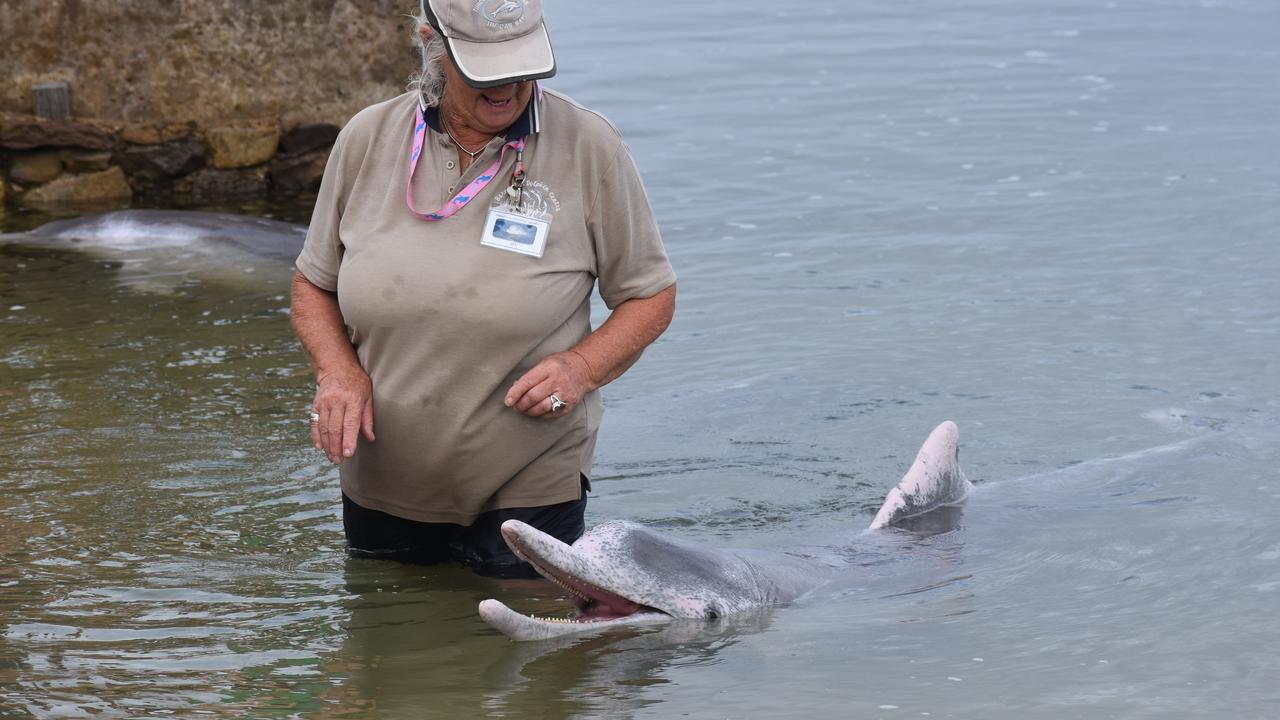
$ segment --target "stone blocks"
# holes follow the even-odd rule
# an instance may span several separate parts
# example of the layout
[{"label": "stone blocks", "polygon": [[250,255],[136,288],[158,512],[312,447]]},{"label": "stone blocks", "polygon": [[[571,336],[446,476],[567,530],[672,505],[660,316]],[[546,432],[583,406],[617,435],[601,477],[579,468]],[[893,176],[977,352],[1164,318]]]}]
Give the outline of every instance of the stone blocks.
[{"label": "stone blocks", "polygon": [[49,182],[61,175],[63,170],[63,159],[60,151],[53,149],[42,149],[15,154],[9,169],[9,178],[20,184],[28,186],[41,184]]},{"label": "stone blocks", "polygon": [[214,168],[227,169],[250,167],[268,162],[276,153],[280,136],[277,128],[223,127],[210,129],[204,134],[210,153],[210,163]]},{"label": "stone blocks", "polygon": [[0,203],[41,205],[71,204],[142,195],[164,202],[186,198],[200,202],[259,196],[272,192],[304,192],[318,189],[338,126],[326,123],[306,123],[283,129],[268,120],[236,127],[201,128],[194,122],[166,123],[113,127],[99,122],[75,120],[51,120],[27,116],[0,115],[0,183],[7,192],[0,196]]},{"label": "stone blocks", "polygon": [[173,178],[190,174],[205,164],[205,147],[193,138],[155,145],[139,145],[126,147],[119,155],[121,165],[128,174],[144,182],[153,182],[166,178]]},{"label": "stone blocks", "polygon": [[65,120],[51,120],[28,116],[0,115],[0,147],[12,150],[27,150],[42,147],[71,147],[98,150],[110,149],[115,145],[111,127],[100,123]]},{"label": "stone blocks", "polygon": [[36,206],[91,204],[114,200],[126,200],[132,196],[132,191],[122,170],[117,166],[101,172],[78,175],[64,175],[31,190],[23,196],[23,203]]}]

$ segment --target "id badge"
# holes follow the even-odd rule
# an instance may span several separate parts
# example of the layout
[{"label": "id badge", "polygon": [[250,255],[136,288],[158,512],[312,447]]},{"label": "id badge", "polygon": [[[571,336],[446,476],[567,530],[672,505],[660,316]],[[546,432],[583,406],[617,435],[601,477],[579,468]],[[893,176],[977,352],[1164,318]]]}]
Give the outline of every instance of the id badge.
[{"label": "id badge", "polygon": [[508,206],[496,206],[490,208],[484,227],[481,244],[487,246],[540,258],[544,252],[551,220],[535,217],[514,211]]}]

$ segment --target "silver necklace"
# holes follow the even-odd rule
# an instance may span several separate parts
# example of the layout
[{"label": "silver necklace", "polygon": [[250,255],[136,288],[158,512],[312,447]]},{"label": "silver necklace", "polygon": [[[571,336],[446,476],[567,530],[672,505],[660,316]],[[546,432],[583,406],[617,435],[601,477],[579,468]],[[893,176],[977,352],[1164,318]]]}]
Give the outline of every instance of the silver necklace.
[{"label": "silver necklace", "polygon": [[445,124],[443,113],[441,113],[441,124],[446,133],[456,146],[465,153],[473,160],[487,147],[487,142],[474,152],[469,150],[454,136],[446,123]]}]

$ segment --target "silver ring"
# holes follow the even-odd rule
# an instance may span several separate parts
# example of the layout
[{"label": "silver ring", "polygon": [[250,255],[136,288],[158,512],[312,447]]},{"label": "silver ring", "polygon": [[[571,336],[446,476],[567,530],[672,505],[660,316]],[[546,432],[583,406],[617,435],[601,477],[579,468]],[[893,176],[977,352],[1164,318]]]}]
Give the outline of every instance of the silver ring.
[{"label": "silver ring", "polygon": [[311,424],[317,424],[320,419],[320,413],[312,411],[309,416],[309,420]]},{"label": "silver ring", "polygon": [[551,401],[551,406],[550,411],[554,413],[564,408],[567,404],[554,394],[552,394],[548,397]]}]

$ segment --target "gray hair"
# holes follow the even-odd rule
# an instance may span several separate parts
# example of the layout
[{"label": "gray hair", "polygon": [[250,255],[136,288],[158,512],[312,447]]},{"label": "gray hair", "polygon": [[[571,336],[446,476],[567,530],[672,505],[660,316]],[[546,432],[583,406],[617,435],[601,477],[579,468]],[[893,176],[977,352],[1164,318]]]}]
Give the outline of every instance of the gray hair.
[{"label": "gray hair", "polygon": [[425,45],[422,43],[420,31],[421,27],[428,24],[425,15],[414,16],[414,29],[413,38],[414,46],[421,50],[421,70],[409,78],[408,89],[417,92],[426,106],[437,106],[442,102],[447,77],[444,65],[447,55],[444,39],[439,32],[433,32]]}]

